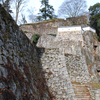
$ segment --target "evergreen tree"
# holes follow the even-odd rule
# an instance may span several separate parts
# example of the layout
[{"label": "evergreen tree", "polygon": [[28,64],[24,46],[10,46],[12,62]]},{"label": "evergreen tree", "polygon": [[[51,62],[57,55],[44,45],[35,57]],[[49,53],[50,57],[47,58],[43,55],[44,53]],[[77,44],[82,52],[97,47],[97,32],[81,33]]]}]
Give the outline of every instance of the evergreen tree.
[{"label": "evergreen tree", "polygon": [[98,3],[94,4],[92,7],[91,5],[89,9],[90,15],[90,26],[91,26],[96,29],[97,34],[99,38],[99,42],[100,40],[100,3]]},{"label": "evergreen tree", "polygon": [[40,9],[41,15],[42,13],[42,19],[43,17],[46,21],[47,18],[51,19],[55,17],[54,13],[54,9],[53,6],[49,5],[49,0],[42,0],[41,3],[43,7],[43,8]]}]

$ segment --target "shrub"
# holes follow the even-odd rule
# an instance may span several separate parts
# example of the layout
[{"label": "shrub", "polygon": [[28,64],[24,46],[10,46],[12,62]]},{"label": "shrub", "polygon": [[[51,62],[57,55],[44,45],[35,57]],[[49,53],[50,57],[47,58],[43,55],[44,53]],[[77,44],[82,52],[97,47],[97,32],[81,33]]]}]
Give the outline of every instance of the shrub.
[{"label": "shrub", "polygon": [[39,34],[33,34],[32,38],[32,42],[36,45],[40,36]]},{"label": "shrub", "polygon": [[29,33],[26,31],[24,31],[24,33]]}]

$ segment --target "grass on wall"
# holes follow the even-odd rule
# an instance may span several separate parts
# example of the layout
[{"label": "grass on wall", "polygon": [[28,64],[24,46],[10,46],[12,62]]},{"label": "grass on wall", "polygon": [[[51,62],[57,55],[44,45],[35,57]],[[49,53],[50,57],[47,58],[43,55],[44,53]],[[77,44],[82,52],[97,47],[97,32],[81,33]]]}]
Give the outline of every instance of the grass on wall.
[{"label": "grass on wall", "polygon": [[56,37],[56,34],[47,34],[55,37]]},{"label": "grass on wall", "polygon": [[32,39],[32,43],[34,43],[36,45],[40,36],[39,34],[33,34]]}]

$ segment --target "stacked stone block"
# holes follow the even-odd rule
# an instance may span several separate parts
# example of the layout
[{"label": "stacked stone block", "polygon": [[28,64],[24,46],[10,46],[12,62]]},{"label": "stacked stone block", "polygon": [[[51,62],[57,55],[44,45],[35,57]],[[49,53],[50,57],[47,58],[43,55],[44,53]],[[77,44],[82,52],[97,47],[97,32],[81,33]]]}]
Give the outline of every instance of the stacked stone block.
[{"label": "stacked stone block", "polygon": [[83,39],[81,31],[67,31],[65,32],[58,32],[57,36],[57,40],[55,41],[66,41],[64,40],[68,41],[72,40],[73,41],[83,41]]},{"label": "stacked stone block", "polygon": [[12,18],[4,9],[0,4],[0,100],[52,100],[52,97],[49,91],[44,77],[42,73],[42,68],[40,67],[41,63],[39,61],[37,53],[35,46],[31,44],[29,40],[26,36],[19,28],[16,24],[14,20]]},{"label": "stacked stone block", "polygon": [[85,57],[84,56],[76,55],[77,56],[74,55],[66,54],[66,58],[65,56],[66,60],[66,66],[68,70],[68,72],[70,76],[72,82],[73,82],[87,83],[91,81],[90,75],[88,71],[88,68],[86,64]]},{"label": "stacked stone block", "polygon": [[45,49],[45,50],[42,56],[41,55],[41,60],[44,71],[48,86],[49,86],[50,91],[52,91],[53,95],[57,96],[56,97],[56,100],[76,100],[73,88],[71,82],[70,77],[69,77],[66,65],[64,53],[63,52],[59,52],[59,49],[58,48],[54,49],[56,48],[53,48],[49,49]]}]

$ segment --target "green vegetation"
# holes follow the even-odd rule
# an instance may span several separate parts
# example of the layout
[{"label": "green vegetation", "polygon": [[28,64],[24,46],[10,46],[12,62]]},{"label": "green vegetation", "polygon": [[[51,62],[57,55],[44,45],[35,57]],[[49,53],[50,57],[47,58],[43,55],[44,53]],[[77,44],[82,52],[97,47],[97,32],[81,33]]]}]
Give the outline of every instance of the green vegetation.
[{"label": "green vegetation", "polygon": [[40,36],[39,34],[33,34],[32,39],[32,43],[34,43],[36,45]]},{"label": "green vegetation", "polygon": [[56,34],[47,34],[55,37],[56,37]]},{"label": "green vegetation", "polygon": [[100,3],[97,3],[92,6],[90,6],[89,11],[91,16],[90,17],[90,26],[94,28],[94,30],[95,28],[98,36],[98,40],[100,41]]},{"label": "green vegetation", "polygon": [[36,25],[34,24],[32,24],[33,28],[36,28]]},{"label": "green vegetation", "polygon": [[29,33],[27,31],[23,31],[25,33]]},{"label": "green vegetation", "polygon": [[100,83],[91,83],[88,85],[90,85],[95,88],[100,88]]},{"label": "green vegetation", "polygon": [[57,18],[53,19],[50,21],[55,22],[55,19]]},{"label": "green vegetation", "polygon": [[47,18],[51,19],[56,18],[58,17],[54,14],[54,10],[53,6],[49,5],[49,0],[41,0],[41,5],[42,3],[43,8],[40,9],[40,12],[42,16],[42,18],[46,20]]}]

